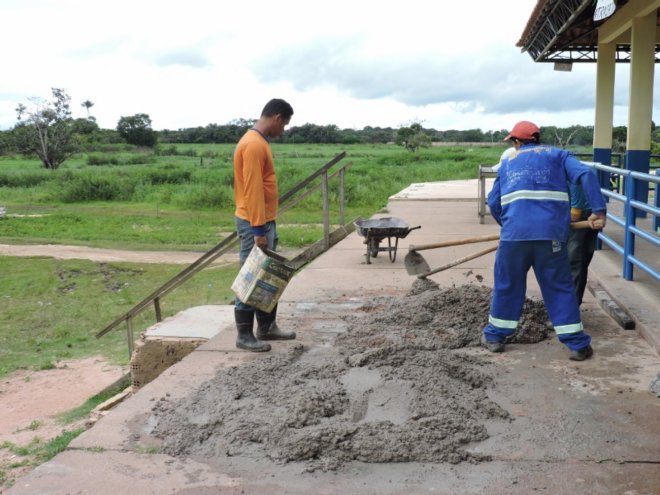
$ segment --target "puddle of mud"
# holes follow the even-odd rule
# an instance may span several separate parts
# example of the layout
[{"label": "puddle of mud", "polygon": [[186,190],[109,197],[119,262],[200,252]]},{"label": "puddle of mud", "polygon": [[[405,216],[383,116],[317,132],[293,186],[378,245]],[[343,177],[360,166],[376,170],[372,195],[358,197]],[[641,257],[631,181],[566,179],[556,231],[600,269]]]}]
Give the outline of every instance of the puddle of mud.
[{"label": "puddle of mud", "polygon": [[[487,321],[491,289],[474,284],[441,289],[433,282],[419,280],[406,296],[374,298],[344,315],[346,330],[335,337],[332,345],[308,350],[299,345],[283,355],[273,355],[223,370],[185,398],[175,401],[163,397],[153,408],[153,434],[163,440],[163,450],[170,455],[209,459],[230,456],[247,456],[253,459],[267,458],[276,462],[304,462],[308,470],[333,470],[348,462],[478,462],[485,459],[467,450],[469,444],[487,439],[486,423],[508,418],[508,414],[489,398],[485,391],[492,382],[487,360],[480,354],[460,352],[462,348],[479,345],[480,332]],[[521,343],[542,341],[548,335],[547,314],[541,301],[527,300],[519,330],[512,341]]]}]

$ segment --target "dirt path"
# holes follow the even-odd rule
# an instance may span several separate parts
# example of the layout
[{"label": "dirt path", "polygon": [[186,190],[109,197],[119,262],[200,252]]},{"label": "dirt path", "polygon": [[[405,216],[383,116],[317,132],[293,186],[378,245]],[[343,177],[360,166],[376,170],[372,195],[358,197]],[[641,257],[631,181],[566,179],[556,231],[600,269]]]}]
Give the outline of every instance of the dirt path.
[{"label": "dirt path", "polygon": [[17,466],[30,458],[14,454],[9,446],[26,447],[37,438],[39,442],[45,443],[66,431],[70,431],[83,426],[87,418],[70,424],[62,424],[58,419],[58,415],[75,408],[113,384],[125,374],[126,370],[120,366],[110,364],[98,356],[84,359],[60,362],[55,369],[39,371],[20,370],[0,379],[0,472],[5,472],[0,478],[0,494],[3,487],[32,469],[33,465]]},{"label": "dirt path", "polygon": [[[83,259],[100,262],[115,262],[156,263],[191,264],[201,257],[205,253],[174,251],[133,251],[95,248],[83,246],[59,245],[18,245],[0,244],[0,256],[11,256],[30,257],[39,256],[52,257],[58,259]],[[226,253],[215,263],[228,263],[237,261],[237,253]]]}]

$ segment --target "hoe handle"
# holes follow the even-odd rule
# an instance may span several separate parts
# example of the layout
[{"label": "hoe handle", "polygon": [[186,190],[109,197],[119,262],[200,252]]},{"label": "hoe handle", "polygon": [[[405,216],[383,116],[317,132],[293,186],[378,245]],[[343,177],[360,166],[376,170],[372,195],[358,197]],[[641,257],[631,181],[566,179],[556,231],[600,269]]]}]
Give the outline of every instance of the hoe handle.
[{"label": "hoe handle", "polygon": [[[419,245],[409,245],[408,250],[410,252],[446,247],[461,245],[472,243],[486,242],[488,241],[499,240],[500,236],[499,234],[493,234],[491,235],[487,235],[461,239],[438,242],[438,243]],[[584,220],[585,221],[572,222],[569,226],[573,229],[585,229],[590,228],[588,221]]]},{"label": "hoe handle", "polygon": [[492,234],[494,235],[489,235],[467,238],[456,240],[452,240],[435,243],[431,244],[419,245],[410,245],[408,249],[410,252],[445,247],[461,245],[465,244],[483,242],[495,240],[499,240],[500,237],[499,234]]},{"label": "hoe handle", "polygon": [[418,275],[418,279],[423,279],[430,275],[434,274],[447,269],[465,262],[487,254],[496,250],[499,247],[496,245],[483,250],[464,257],[460,258],[441,266],[426,273]]}]

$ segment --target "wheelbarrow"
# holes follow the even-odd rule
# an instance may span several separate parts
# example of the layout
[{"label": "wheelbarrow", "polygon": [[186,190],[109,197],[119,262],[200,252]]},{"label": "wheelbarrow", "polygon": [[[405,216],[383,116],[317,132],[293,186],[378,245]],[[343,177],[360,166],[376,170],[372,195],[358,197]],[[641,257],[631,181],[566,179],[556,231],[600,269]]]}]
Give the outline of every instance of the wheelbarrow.
[{"label": "wheelbarrow", "polygon": [[[371,264],[370,258],[376,258],[379,252],[388,252],[389,259],[392,263],[395,261],[398,244],[398,240],[404,238],[413,230],[421,228],[421,225],[414,227],[409,227],[407,223],[400,218],[392,217],[385,217],[376,219],[360,220],[355,221],[354,224],[359,234],[365,238],[364,242],[367,248],[366,253],[366,263]],[[387,238],[387,247],[380,247],[380,243]]]}]

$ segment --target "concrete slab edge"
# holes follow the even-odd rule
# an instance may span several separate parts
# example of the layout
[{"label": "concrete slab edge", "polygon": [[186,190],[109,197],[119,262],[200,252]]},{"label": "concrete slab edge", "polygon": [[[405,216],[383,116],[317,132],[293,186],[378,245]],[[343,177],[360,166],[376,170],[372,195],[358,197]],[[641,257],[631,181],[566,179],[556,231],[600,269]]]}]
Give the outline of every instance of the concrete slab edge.
[{"label": "concrete slab edge", "polygon": [[655,350],[656,354],[660,355],[660,336],[650,330],[644,322],[634,316],[616,296],[607,289],[597,277],[596,278],[590,270],[589,275],[588,289],[594,296],[603,310],[609,315],[625,330],[636,330],[639,335]]}]

